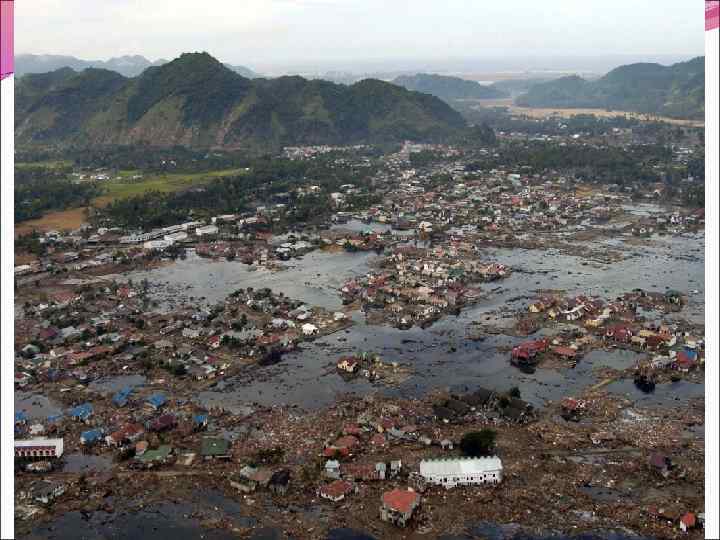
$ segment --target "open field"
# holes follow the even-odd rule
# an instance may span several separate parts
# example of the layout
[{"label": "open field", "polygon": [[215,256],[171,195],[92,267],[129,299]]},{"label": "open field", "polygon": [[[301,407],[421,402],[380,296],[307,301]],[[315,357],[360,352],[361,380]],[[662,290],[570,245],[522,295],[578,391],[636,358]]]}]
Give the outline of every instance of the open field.
[{"label": "open field", "polygon": [[93,206],[105,206],[113,201],[140,195],[152,191],[167,193],[178,191],[207,183],[216,178],[243,174],[245,169],[225,169],[223,170],[189,174],[178,173],[155,175],[146,175],[142,178],[133,180],[132,176],[138,174],[138,171],[121,171],[118,179],[109,180],[103,183],[104,194],[93,200]]},{"label": "open field", "polygon": [[672,124],[694,127],[704,127],[704,121],[696,120],[679,119],[646,114],[628,111],[618,111],[595,108],[576,108],[572,109],[550,108],[541,108],[519,107],[513,105],[509,107],[510,112],[515,115],[524,115],[535,118],[539,118],[553,115],[567,118],[576,115],[594,115],[600,117],[606,117],[625,116],[643,121],[660,121]]},{"label": "open field", "polygon": [[600,108],[544,108],[522,107],[514,105],[514,101],[511,97],[501,99],[490,99],[477,101],[478,106],[485,107],[507,107],[511,114],[517,116],[527,116],[533,118],[542,118],[550,116],[556,116],[567,118],[577,115],[593,115],[603,118],[609,118],[619,116],[625,116],[631,118],[635,118],[642,121],[660,121],[672,124],[693,127],[704,127],[704,121],[698,120],[679,119],[660,116],[629,111],[609,110]]},{"label": "open field", "polygon": [[40,231],[78,229],[82,223],[86,221],[86,208],[83,207],[48,213],[41,218],[21,222],[15,225],[15,237],[37,230]]},{"label": "open field", "polygon": [[72,166],[73,162],[66,160],[45,160],[47,161],[27,162],[15,162],[14,165],[17,168],[40,167],[54,168],[67,167]]},{"label": "open field", "polygon": [[[109,180],[103,183],[104,194],[93,199],[91,206],[96,208],[104,206],[114,201],[140,195],[152,191],[167,193],[178,191],[207,183],[216,178],[241,174],[245,173],[244,169],[225,169],[221,170],[190,174],[175,173],[158,175],[147,175],[140,179],[133,180],[132,176],[137,175],[140,171],[121,171],[116,179]],[[26,221],[16,224],[15,231],[15,237],[35,230],[42,231],[76,229],[86,220],[87,207],[81,207],[61,211],[49,212],[40,218]],[[26,164],[27,166],[36,164]]]}]

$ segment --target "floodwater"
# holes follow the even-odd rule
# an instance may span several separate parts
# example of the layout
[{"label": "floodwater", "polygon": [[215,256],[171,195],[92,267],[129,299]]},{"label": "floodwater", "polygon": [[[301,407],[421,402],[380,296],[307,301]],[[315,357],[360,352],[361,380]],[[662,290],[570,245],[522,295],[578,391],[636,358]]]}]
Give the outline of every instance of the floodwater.
[{"label": "floodwater", "polygon": [[[481,342],[466,339],[477,330],[472,324],[500,311],[524,310],[540,290],[555,289],[612,298],[636,288],[658,291],[676,289],[689,292],[689,305],[679,316],[701,324],[704,319],[704,234],[680,237],[658,237],[641,246],[617,244],[624,250],[625,260],[610,264],[586,261],[580,256],[565,255],[553,250],[486,249],[486,259],[511,265],[513,273],[508,279],[484,285],[486,298],[455,316],[448,316],[426,329],[399,330],[388,326],[366,324],[362,312],[351,313],[355,324],[349,329],[303,345],[299,350],[284,356],[281,363],[268,367],[250,366],[244,376],[226,381],[222,388],[203,393],[201,402],[209,404],[228,402],[233,408],[242,409],[243,403],[278,404],[295,404],[312,409],[330,404],[341,394],[379,392],[386,395],[419,396],[434,388],[460,389],[481,386],[500,389],[518,385],[524,398],[538,406],[576,392],[597,381],[591,370],[598,367],[624,369],[635,364],[638,354],[625,351],[594,351],[583,357],[575,369],[538,369],[534,374],[525,374],[510,366],[506,352],[498,352],[497,347],[508,348],[522,340],[504,335],[487,335]],[[375,254],[314,252],[286,264],[287,269],[279,272],[253,271],[241,263],[202,259],[191,254],[187,259],[162,268],[132,275],[134,281],[146,277],[154,284],[153,293],[160,302],[172,296],[178,288],[191,285],[190,293],[217,302],[238,287],[268,287],[312,304],[336,310],[342,303],[337,289],[348,279],[367,272]],[[408,365],[414,375],[395,389],[374,385],[361,378],[347,380],[339,376],[332,366],[340,355],[360,351],[378,352],[383,359]],[[685,384],[659,385],[651,396],[643,394],[630,381],[609,385],[608,390],[648,404],[685,400],[703,394],[702,385]],[[593,248],[607,241],[592,243]]]},{"label": "floodwater", "polygon": [[62,406],[44,396],[21,391],[15,391],[14,396],[15,412],[25,412],[29,421],[36,420],[45,420],[49,416],[62,413]]},{"label": "floodwater", "polygon": [[90,382],[88,388],[93,391],[105,395],[113,394],[124,388],[137,388],[141,387],[145,384],[146,380],[144,376],[137,374],[132,375],[126,375],[111,377],[106,377]]},{"label": "floodwater", "polygon": [[[221,405],[239,414],[251,414],[254,402],[265,405],[288,404],[311,410],[333,403],[339,395],[376,393],[392,396],[419,396],[438,388],[462,391],[480,386],[501,390],[517,385],[523,398],[538,406],[578,392],[599,380],[593,370],[603,367],[626,370],[644,355],[615,349],[593,351],[582,357],[575,368],[540,369],[526,375],[510,365],[507,350],[522,339],[500,334],[484,335],[480,341],[467,338],[478,331],[474,323],[510,311],[525,310],[541,290],[563,290],[570,294],[586,294],[612,298],[639,287],[653,292],[675,289],[688,293],[689,305],[677,316],[701,324],[704,319],[704,234],[679,237],[654,237],[638,245],[627,237],[590,243],[589,248],[605,247],[623,252],[624,260],[609,265],[552,250],[486,249],[486,259],[510,265],[514,272],[508,279],[484,285],[485,298],[456,315],[447,316],[430,327],[401,330],[387,326],[367,324],[361,311],[350,313],[355,324],[348,329],[302,345],[300,349],[284,356],[281,362],[270,366],[251,366],[240,376],[223,381],[194,398],[206,406]],[[249,267],[239,262],[205,259],[190,252],[187,258],[156,269],[126,274],[136,282],[148,278],[152,296],[165,310],[187,301],[197,306],[219,302],[236,288],[267,287],[310,304],[336,310],[342,306],[338,290],[346,280],[370,271],[375,253],[331,253],[316,251],[283,264],[284,270],[275,272]],[[83,539],[152,537],[172,537],[178,540],[202,537],[212,540],[235,537],[226,531],[203,529],[196,515],[197,505],[166,503],[139,510],[87,514],[68,512],[50,525],[39,526],[29,538]],[[395,388],[371,383],[362,378],[344,379],[333,369],[338,356],[359,351],[378,352],[385,361],[397,361],[408,366],[412,376]],[[438,536],[445,539],[462,538],[545,540],[625,540],[629,537],[619,532],[600,531],[572,537],[553,532],[528,532],[519,526],[482,523],[469,527],[462,536]],[[675,405],[704,394],[704,385],[683,381],[657,385],[653,393],[644,394],[629,380],[610,383],[605,390],[628,398],[640,406]],[[247,527],[256,525],[250,518],[243,517],[238,504],[211,493],[203,493],[201,514],[208,518],[220,514]],[[45,397],[16,392],[16,410],[26,410],[31,417],[43,417],[61,410]],[[95,381],[91,388],[109,394],[124,386],[144,385],[142,377],[125,376]],[[102,469],[107,463],[74,453],[67,457],[65,467]],[[333,528],[327,538],[373,538],[365,532]],[[588,494],[597,498],[618,496],[588,487]],[[276,530],[262,529],[255,538],[274,538]],[[647,317],[662,316],[649,311]],[[691,437],[700,427],[687,433]]]},{"label": "floodwater", "polygon": [[[192,514],[199,509],[194,505],[188,504],[164,503],[141,509],[140,511],[110,513],[102,511],[88,513],[78,512],[66,512],[49,524],[45,524],[36,528],[25,539],[30,540],[36,539],[71,540],[104,540],[110,538],[117,540],[132,540],[142,538],[171,538],[175,540],[195,540],[199,538],[206,540],[234,540],[238,536],[230,531],[203,527],[200,518]],[[252,526],[254,520],[234,516],[226,511],[218,512],[203,508],[203,514],[209,514],[215,517],[227,517],[245,526]]]},{"label": "floodwater", "polygon": [[112,459],[108,456],[79,453],[76,453],[63,456],[63,463],[62,472],[73,473],[81,473],[102,472],[107,471],[112,469],[113,465]]},{"label": "floodwater", "polygon": [[369,263],[378,256],[374,253],[357,253],[313,251],[298,259],[294,259],[280,264],[283,270],[273,271],[246,265],[238,261],[215,260],[201,257],[189,250],[187,258],[153,270],[132,272],[124,275],[136,283],[146,279],[151,283],[154,299],[167,309],[186,301],[197,307],[223,301],[230,293],[239,288],[261,288],[268,287],[289,297],[303,301],[311,305],[336,310],[342,308],[342,301],[337,291],[345,281],[369,271]]}]

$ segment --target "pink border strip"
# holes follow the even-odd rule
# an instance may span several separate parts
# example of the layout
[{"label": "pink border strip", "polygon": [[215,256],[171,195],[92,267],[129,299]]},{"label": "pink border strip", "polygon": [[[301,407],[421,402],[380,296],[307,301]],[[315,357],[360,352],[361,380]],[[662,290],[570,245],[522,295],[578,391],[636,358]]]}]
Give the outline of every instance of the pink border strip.
[{"label": "pink border strip", "polygon": [[716,0],[706,0],[705,5],[705,31],[716,29],[720,26],[720,1]]},{"label": "pink border strip", "polygon": [[13,0],[0,0],[0,79],[3,79],[7,76],[13,73],[14,65],[13,36],[13,22],[14,18],[13,7]]}]

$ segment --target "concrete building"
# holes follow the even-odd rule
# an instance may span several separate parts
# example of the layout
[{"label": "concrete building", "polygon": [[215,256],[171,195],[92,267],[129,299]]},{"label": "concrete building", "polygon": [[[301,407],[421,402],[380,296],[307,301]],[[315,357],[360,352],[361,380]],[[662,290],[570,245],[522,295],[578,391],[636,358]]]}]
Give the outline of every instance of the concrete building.
[{"label": "concrete building", "polygon": [[49,457],[58,458],[62,456],[63,452],[63,444],[64,442],[62,438],[51,439],[41,438],[24,440],[15,440],[15,457],[19,457],[23,458],[30,457]]},{"label": "concrete building", "polygon": [[405,527],[412,517],[420,502],[421,498],[419,494],[412,490],[396,489],[386,492],[382,496],[382,504],[380,508],[380,516],[382,521],[390,522],[397,526]]},{"label": "concrete building", "polygon": [[420,462],[420,474],[426,482],[450,488],[459,485],[476,485],[489,483],[494,484],[501,482],[503,469],[501,459],[493,455],[493,457],[440,459],[424,460]]}]

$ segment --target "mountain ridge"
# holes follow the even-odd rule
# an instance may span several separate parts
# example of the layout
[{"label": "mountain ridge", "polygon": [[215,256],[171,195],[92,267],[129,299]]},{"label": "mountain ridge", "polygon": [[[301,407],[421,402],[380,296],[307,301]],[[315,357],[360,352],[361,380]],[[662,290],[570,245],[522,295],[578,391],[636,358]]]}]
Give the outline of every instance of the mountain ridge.
[{"label": "mountain ridge", "polygon": [[589,81],[576,75],[561,78],[532,86],[527,93],[517,98],[516,104],[520,106],[570,108],[601,108],[631,111],[680,118],[698,119],[704,117],[704,57],[700,56],[687,61],[665,66],[655,63],[638,63],[619,66],[597,80]]},{"label": "mountain ridge", "polygon": [[15,135],[18,144],[41,144],[85,146],[141,144],[172,146],[235,148],[262,148],[298,144],[329,144],[354,142],[395,141],[404,139],[435,140],[457,134],[467,126],[461,115],[437,98],[377,80],[367,79],[349,86],[338,85],[327,81],[291,77],[248,79],[234,72],[207,53],[186,53],[169,63],[148,68],[137,77],[127,78],[112,71],[92,68],[79,73],[65,70],[55,73],[23,77],[16,83],[16,112]]},{"label": "mountain ridge", "polygon": [[419,73],[413,75],[401,75],[392,80],[392,83],[404,87],[409,90],[421,92],[433,95],[447,102],[462,99],[493,99],[507,97],[506,93],[494,87],[481,85],[477,82],[460,78],[435,74]]},{"label": "mountain ridge", "polygon": [[[113,70],[126,77],[134,77],[140,75],[146,68],[163,65],[170,62],[164,58],[152,62],[141,55],[125,55],[111,58],[105,61],[101,60],[86,60],[67,55],[37,54],[17,54],[15,58],[15,74],[18,78],[25,75],[52,72],[67,67],[77,71],[81,71],[87,68],[97,68]],[[241,75],[248,78],[256,78],[261,76],[245,66],[226,64],[226,66]]]}]

